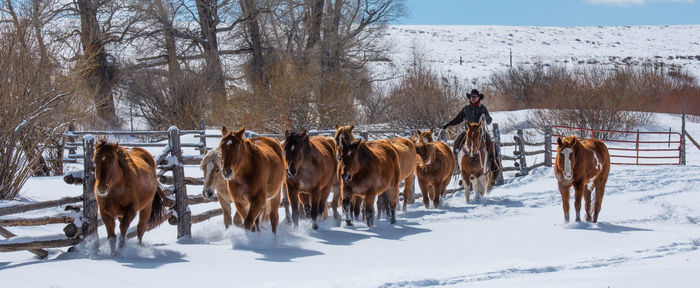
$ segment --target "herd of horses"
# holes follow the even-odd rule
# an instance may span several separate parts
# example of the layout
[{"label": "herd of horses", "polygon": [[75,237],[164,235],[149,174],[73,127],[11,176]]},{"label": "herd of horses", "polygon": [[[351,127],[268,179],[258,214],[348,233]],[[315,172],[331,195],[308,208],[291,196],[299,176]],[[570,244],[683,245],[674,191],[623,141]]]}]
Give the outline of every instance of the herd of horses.
[{"label": "herd of horses", "polygon": [[[203,197],[210,198],[217,197],[222,209],[225,227],[236,225],[252,231],[258,231],[262,222],[269,222],[274,234],[277,230],[280,204],[285,206],[286,221],[297,226],[300,217],[310,218],[313,229],[317,229],[319,217],[327,217],[327,201],[332,191],[331,210],[336,221],[341,222],[343,218],[348,226],[362,218],[370,228],[376,219],[384,216],[394,225],[400,196],[399,183],[404,180],[403,211],[409,203],[411,187],[417,177],[425,208],[438,208],[453,175],[458,167],[463,183],[470,185],[477,199],[490,191],[497,171],[491,171],[488,162],[489,153],[483,137],[488,137],[484,125],[480,122],[466,124],[466,140],[461,147],[454,147],[458,157],[447,144],[433,139],[434,130],[419,131],[407,138],[401,137],[370,141],[356,138],[353,133],[354,125],[336,127],[335,137],[311,136],[305,131],[293,132],[285,131],[285,138],[281,143],[270,137],[245,137],[245,127],[235,131],[222,126],[222,137],[218,147],[207,152],[200,165],[204,178]],[[156,179],[156,165],[151,154],[142,148],[127,149],[102,139],[95,146],[94,160],[96,168],[95,191],[100,214],[105,224],[111,248],[116,249],[115,218],[120,220],[120,235],[119,248],[123,246],[130,223],[139,212],[137,228],[139,244],[145,231],[151,228],[165,215],[161,189]],[[562,199],[565,221],[569,222],[569,190],[573,185],[575,194],[576,221],[580,221],[581,196],[585,199],[586,221],[597,222],[610,166],[609,154],[602,141],[569,136],[557,139],[558,149],[554,169]],[[466,202],[470,201],[470,189],[465,187]],[[342,206],[343,216],[338,212],[338,206]],[[236,207],[232,218],[231,204]]]}]

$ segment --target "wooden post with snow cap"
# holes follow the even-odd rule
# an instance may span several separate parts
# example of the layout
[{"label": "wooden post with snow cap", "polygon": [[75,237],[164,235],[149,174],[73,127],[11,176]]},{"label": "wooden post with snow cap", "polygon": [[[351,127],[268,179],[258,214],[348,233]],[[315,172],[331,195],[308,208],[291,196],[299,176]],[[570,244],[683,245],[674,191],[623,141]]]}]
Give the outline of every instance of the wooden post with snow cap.
[{"label": "wooden post with snow cap", "polygon": [[516,142],[518,146],[519,153],[516,158],[519,158],[519,172],[515,174],[517,175],[515,176],[524,176],[529,174],[526,163],[524,137],[523,129],[518,129],[517,131],[517,135],[514,137]]},{"label": "wooden post with snow cap", "polygon": [[97,211],[97,204],[94,191],[95,185],[95,169],[93,160],[95,141],[94,137],[89,134],[83,137],[83,161],[84,165],[83,182],[83,214],[82,233],[85,240],[89,240],[86,242],[95,249],[99,246],[98,239],[99,239],[97,231],[98,224]]},{"label": "wooden post with snow cap", "polygon": [[184,181],[184,169],[182,163],[182,152],[180,142],[180,137],[179,128],[172,126],[168,129],[170,152],[171,156],[168,162],[173,175],[174,189],[174,193],[176,197],[175,209],[177,221],[178,239],[185,236],[187,237],[191,237],[191,224],[190,220],[191,216],[191,212],[188,206],[188,200],[186,188]]},{"label": "wooden post with snow cap", "polygon": [[[500,132],[499,127],[497,123],[493,123],[492,127],[493,131],[493,140],[495,147],[495,148],[497,155],[500,150],[501,143],[500,138]],[[503,185],[504,181],[502,173],[502,169],[498,173],[495,180],[494,185]],[[499,167],[502,167],[502,157],[498,156],[500,157],[496,157],[496,161],[497,161]]]},{"label": "wooden post with snow cap", "polygon": [[206,135],[205,126],[205,122],[203,118],[201,118],[200,121],[200,131],[201,129],[200,136],[200,146],[201,144],[200,151],[200,155],[205,155],[205,154],[207,150],[206,138],[205,133]]}]

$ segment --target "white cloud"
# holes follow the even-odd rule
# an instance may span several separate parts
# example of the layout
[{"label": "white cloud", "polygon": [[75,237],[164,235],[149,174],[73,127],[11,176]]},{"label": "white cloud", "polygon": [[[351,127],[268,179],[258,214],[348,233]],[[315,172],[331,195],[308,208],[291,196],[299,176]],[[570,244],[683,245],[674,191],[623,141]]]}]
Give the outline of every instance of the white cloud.
[{"label": "white cloud", "polygon": [[643,5],[652,2],[675,2],[694,3],[696,0],[585,0],[585,2],[592,4],[607,5],[628,6],[639,5]]}]

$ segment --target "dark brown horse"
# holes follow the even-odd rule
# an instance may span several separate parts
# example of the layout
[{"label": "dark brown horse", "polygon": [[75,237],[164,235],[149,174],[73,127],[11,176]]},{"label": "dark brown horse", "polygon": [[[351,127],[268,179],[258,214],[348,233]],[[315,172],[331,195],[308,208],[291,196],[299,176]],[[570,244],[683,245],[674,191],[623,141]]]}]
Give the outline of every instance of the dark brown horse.
[{"label": "dark brown horse", "polygon": [[308,195],[308,213],[313,221],[312,228],[318,229],[317,216],[325,210],[327,200],[332,186],[338,182],[337,170],[338,162],[336,158],[336,145],[333,138],[322,136],[309,137],[305,130],[300,133],[285,131],[285,139],[284,144],[285,160],[287,164],[286,176],[287,191],[292,210],[292,218],[294,225],[298,225],[300,193]]},{"label": "dark brown horse", "polygon": [[[432,141],[433,128],[428,131],[422,131],[417,130],[416,147],[417,154],[420,156],[417,167],[417,173],[418,183],[421,189],[424,204],[425,208],[429,208],[429,203],[432,198],[433,202],[433,207],[436,208],[440,205],[440,199],[443,195],[450,181],[456,165],[452,150],[446,143]],[[404,208],[406,204],[406,198],[404,198]]]},{"label": "dark brown horse", "polygon": [[94,162],[95,166],[95,192],[100,214],[105,226],[112,251],[116,251],[115,218],[119,218],[120,237],[119,248],[123,247],[126,239],[126,235],[131,222],[138,212],[139,218],[137,226],[137,232],[139,243],[141,243],[145,231],[155,226],[164,215],[164,207],[158,191],[160,187],[157,181],[155,168],[156,164],[154,159],[148,151],[140,148],[134,148],[129,150],[101,139],[95,146]]},{"label": "dark brown horse", "polygon": [[[404,199],[412,199],[411,190],[414,184],[416,164],[416,151],[414,143],[409,139],[401,137],[388,139],[397,151],[399,157],[400,179],[404,181],[404,189],[403,191]],[[340,151],[341,147],[356,140],[352,132],[355,125],[347,126],[340,126],[336,125],[336,131],[335,138]],[[380,214],[385,210],[388,214],[387,203],[383,202],[385,198],[378,198],[377,204]],[[370,141],[367,143],[371,143],[374,141]]]},{"label": "dark brown horse", "polygon": [[[559,137],[557,140],[558,147],[555,168],[555,175],[558,181],[558,187],[562,198],[565,222],[569,222],[569,207],[570,187],[574,186],[575,198],[576,222],[580,222],[581,199],[583,195],[585,201],[586,221],[592,221],[596,224],[601,207],[607,180],[610,168],[610,159],[607,147],[603,142],[597,139],[593,139],[579,140],[575,135],[563,138]],[[589,183],[592,183],[591,188],[587,187]],[[595,194],[591,195],[594,188]]]},{"label": "dark brown horse", "polygon": [[352,226],[350,214],[350,201],[352,196],[357,196],[363,199],[365,216],[368,226],[372,227],[374,219],[374,200],[379,195],[384,198],[389,207],[391,224],[395,223],[395,212],[398,199],[398,184],[400,180],[399,157],[394,146],[389,141],[383,140],[368,142],[357,140],[343,146],[341,157],[341,175],[343,182],[343,205],[345,212],[347,225]]},{"label": "dark brown horse", "polygon": [[[285,176],[285,165],[282,148],[274,139],[267,137],[255,137],[248,139],[244,139],[245,127],[237,131],[229,131],[226,127],[222,127],[222,138],[219,146],[221,150],[222,162],[222,174],[228,185],[228,189],[237,211],[244,220],[244,227],[252,231],[256,230],[258,216],[269,216],[273,233],[276,233],[279,219],[278,210],[280,206],[280,192],[284,184]],[[259,215],[264,211],[268,215]]]},{"label": "dark brown horse", "polygon": [[[493,182],[493,174],[490,168],[488,157],[492,157],[486,144],[485,137],[482,125],[482,120],[478,123],[466,123],[466,139],[459,151],[458,157],[463,183],[470,183],[475,193],[475,197],[477,201],[486,193],[490,192]],[[466,186],[465,191],[466,201],[469,202],[470,198],[470,191]]]}]

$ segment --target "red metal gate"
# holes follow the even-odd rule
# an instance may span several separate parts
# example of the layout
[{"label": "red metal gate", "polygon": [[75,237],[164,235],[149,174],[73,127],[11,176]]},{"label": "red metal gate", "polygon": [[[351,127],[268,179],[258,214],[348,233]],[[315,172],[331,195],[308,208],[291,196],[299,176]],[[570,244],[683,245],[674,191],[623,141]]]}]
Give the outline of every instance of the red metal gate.
[{"label": "red metal gate", "polygon": [[[597,138],[602,140],[606,145],[610,153],[611,164],[616,165],[680,165],[681,161],[681,133],[677,132],[650,132],[628,131],[601,130],[578,128],[554,125],[552,128],[552,145],[557,145],[556,138],[567,136],[574,134],[583,139]],[[615,135],[616,140],[605,139],[612,135]],[[556,153],[553,153],[553,160],[556,159]],[[556,151],[556,147],[553,146],[551,150]]]}]

